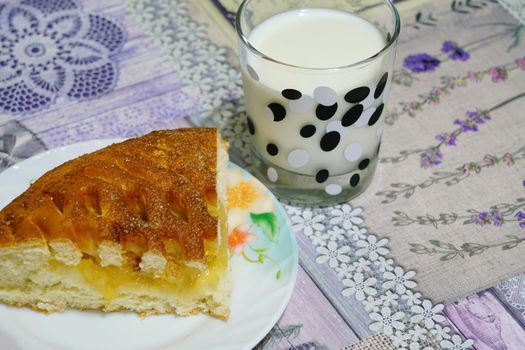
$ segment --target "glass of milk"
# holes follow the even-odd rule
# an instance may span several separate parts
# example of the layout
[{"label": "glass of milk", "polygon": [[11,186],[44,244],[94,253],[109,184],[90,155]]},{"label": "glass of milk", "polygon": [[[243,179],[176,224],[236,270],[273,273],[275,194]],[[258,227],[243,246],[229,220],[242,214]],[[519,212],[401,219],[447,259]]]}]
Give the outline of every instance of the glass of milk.
[{"label": "glass of milk", "polygon": [[383,126],[385,104],[389,93],[396,44],[400,28],[399,16],[393,4],[388,0],[244,0],[236,14],[236,28],[240,45],[240,54],[251,149],[255,174],[279,197],[293,202],[324,205],[347,201],[362,192],[371,182],[377,163]]}]

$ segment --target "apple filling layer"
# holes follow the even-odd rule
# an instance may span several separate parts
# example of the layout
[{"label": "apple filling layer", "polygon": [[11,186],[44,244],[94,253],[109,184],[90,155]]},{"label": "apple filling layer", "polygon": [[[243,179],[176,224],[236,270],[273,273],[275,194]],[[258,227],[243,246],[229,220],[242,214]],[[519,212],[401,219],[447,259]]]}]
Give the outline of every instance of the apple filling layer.
[{"label": "apple filling layer", "polygon": [[[113,266],[102,266],[90,257],[82,258],[76,266],[67,265],[44,253],[40,250],[34,250],[29,247],[24,254],[42,262],[31,266],[23,266],[22,258],[4,256],[0,265],[0,273],[4,276],[0,281],[0,299],[7,299],[12,297],[16,304],[24,305],[33,304],[35,308],[44,311],[61,311],[69,306],[83,309],[90,308],[111,311],[131,309],[143,314],[172,313],[175,308],[178,315],[188,315],[201,312],[217,315],[215,308],[223,302],[220,298],[221,292],[229,286],[228,259],[225,249],[219,249],[213,244],[208,244],[209,251],[214,253],[213,258],[208,262],[207,267],[182,265],[169,259],[162,274],[158,275],[135,268],[128,264],[121,267]],[[221,244],[226,244],[226,239],[221,239]],[[13,263],[19,266],[13,270]]]}]

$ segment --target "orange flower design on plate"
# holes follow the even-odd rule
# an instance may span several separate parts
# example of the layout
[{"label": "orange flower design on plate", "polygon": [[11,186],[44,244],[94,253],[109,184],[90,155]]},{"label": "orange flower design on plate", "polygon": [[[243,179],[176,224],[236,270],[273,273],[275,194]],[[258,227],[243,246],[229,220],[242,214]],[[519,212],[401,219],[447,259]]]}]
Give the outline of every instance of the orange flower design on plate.
[{"label": "orange flower design on plate", "polygon": [[[278,243],[278,238],[280,231],[280,224],[275,213],[275,205],[271,195],[257,180],[239,169],[230,168],[228,172],[228,179],[227,202],[229,208],[228,217],[228,235],[227,244],[232,257],[240,257],[249,263],[263,265],[269,263],[275,265],[276,271],[275,278],[280,280],[281,270],[278,264],[273,260],[271,251]],[[254,241],[258,242],[252,245]]]},{"label": "orange flower design on plate", "polygon": [[259,238],[254,234],[249,231],[249,225],[244,224],[235,228],[229,233],[228,240],[228,246],[230,250],[234,252],[235,255],[241,255],[244,251],[246,245],[257,240]]},{"label": "orange flower design on plate", "polygon": [[240,208],[244,209],[249,208],[254,201],[258,198],[259,192],[251,182],[242,180],[234,186],[228,189],[228,204],[230,208]]}]

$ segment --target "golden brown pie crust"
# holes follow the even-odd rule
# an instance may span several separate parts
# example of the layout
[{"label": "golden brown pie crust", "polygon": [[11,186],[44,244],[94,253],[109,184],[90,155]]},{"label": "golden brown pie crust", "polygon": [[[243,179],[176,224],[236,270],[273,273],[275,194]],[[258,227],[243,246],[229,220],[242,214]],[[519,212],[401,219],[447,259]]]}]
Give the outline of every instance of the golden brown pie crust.
[{"label": "golden brown pie crust", "polygon": [[[51,240],[69,239],[83,253],[96,258],[99,242],[108,241],[120,244],[125,258],[138,260],[146,251],[155,251],[168,258],[172,255],[183,255],[176,258],[205,262],[205,240],[217,240],[217,218],[213,215],[213,208],[216,204],[216,157],[217,130],[200,128],[153,132],[142,137],[122,142],[65,163],[44,175],[0,212],[0,248],[25,243],[47,244]],[[179,249],[169,249],[175,245]]]}]

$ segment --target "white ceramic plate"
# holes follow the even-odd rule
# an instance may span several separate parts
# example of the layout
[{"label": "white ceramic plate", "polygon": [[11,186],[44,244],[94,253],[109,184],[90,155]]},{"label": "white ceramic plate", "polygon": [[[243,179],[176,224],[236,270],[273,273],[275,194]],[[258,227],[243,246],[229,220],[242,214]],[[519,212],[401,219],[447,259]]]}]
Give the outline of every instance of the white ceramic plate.
[{"label": "white ceramic plate", "polygon": [[[153,316],[141,318],[133,313],[105,313],[94,311],[82,312],[75,310],[47,315],[27,309],[0,305],[0,346],[1,350],[22,349],[48,350],[69,349],[89,350],[100,349],[116,350],[161,349],[249,349],[256,345],[270,330],[284,311],[293,290],[298,267],[297,246],[287,216],[277,201],[266,188],[245,171],[231,164],[230,169],[230,182],[248,182],[259,191],[260,197],[246,209],[233,210],[235,226],[245,220],[251,224],[254,242],[243,247],[233,247],[239,255],[234,255],[231,260],[233,279],[230,320],[224,322],[208,316],[177,317],[170,315]],[[45,152],[15,165],[0,174],[0,209],[28,187],[31,182],[47,171],[70,159],[122,140],[97,140],[68,146]],[[278,223],[278,231],[268,232],[268,226],[261,221],[269,218]],[[263,263],[248,262],[258,260],[261,254]]]}]

